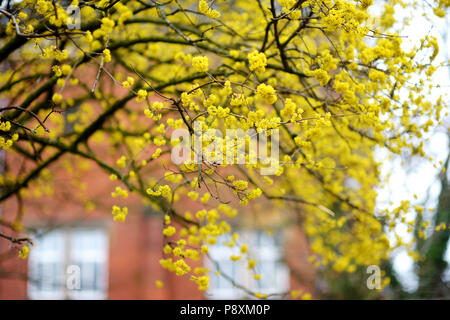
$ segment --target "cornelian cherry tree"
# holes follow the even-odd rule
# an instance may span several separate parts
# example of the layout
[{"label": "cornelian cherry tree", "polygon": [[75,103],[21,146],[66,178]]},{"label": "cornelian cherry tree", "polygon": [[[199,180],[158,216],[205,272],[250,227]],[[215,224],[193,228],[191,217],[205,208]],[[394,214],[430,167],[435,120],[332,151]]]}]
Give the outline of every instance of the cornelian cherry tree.
[{"label": "cornelian cherry tree", "polygon": [[[239,241],[237,227],[245,218],[245,213],[265,206],[285,224],[300,223],[310,241],[311,260],[317,268],[328,268],[338,273],[354,273],[358,268],[383,264],[397,247],[405,247],[419,259],[411,243],[390,240],[386,233],[402,222],[413,232],[414,220],[405,219],[407,212],[423,213],[423,207],[413,207],[406,201],[393,211],[376,208],[377,187],[380,182],[380,164],[373,155],[379,149],[432,161],[423,150],[423,134],[440,125],[446,107],[444,98],[429,99],[433,85],[427,85],[440,64],[435,62],[439,51],[438,40],[431,33],[408,52],[403,49],[402,22],[396,22],[396,10],[403,7],[419,10],[432,9],[429,19],[441,19],[450,5],[448,0],[422,2],[386,0],[372,12],[374,0],[131,0],[71,1],[27,0],[15,2],[1,0],[0,41],[1,148],[6,151],[6,169],[1,178],[0,201],[37,196],[31,189],[52,188],[51,169],[69,156],[97,165],[116,183],[111,195],[118,201],[111,210],[116,223],[127,223],[127,215],[137,214],[119,203],[132,192],[164,215],[165,259],[160,261],[162,266],[197,283],[200,290],[208,289],[209,278],[205,268],[192,268],[191,261],[206,257],[220,236],[229,235],[229,246],[240,246],[240,254],[231,256],[231,261],[243,260],[251,270],[259,263],[252,258],[251,248]],[[182,140],[171,139],[173,130],[184,129],[194,138],[194,122],[200,123],[201,130],[253,129],[257,135],[268,134],[268,144],[274,144],[273,132],[279,132],[279,154],[273,176],[260,173],[267,163],[249,161],[251,156],[246,154],[244,163],[214,162],[204,150],[201,162],[172,163],[170,154]],[[22,222],[22,215],[19,211],[14,221],[0,220],[4,228],[0,235],[21,247],[20,256],[25,259],[33,236]],[[255,292],[237,283],[243,291],[260,298],[266,298],[272,292]],[[27,165],[17,170],[8,170],[10,161],[26,160]],[[250,139],[240,139],[233,147],[245,146]],[[202,142],[205,147],[216,138],[210,137]],[[106,148],[116,158],[104,157]],[[218,143],[226,149],[225,139],[218,139]],[[390,279],[386,276],[381,284],[388,285]],[[414,230],[423,234],[424,225]]]}]

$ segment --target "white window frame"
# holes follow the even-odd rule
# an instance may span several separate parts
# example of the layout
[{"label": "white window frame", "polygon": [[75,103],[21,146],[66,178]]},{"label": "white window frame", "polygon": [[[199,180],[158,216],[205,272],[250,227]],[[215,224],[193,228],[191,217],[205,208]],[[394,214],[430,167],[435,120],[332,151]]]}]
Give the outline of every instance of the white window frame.
[{"label": "white window frame", "polygon": [[[30,299],[49,299],[53,300],[58,299],[64,299],[64,286],[55,286],[54,282],[63,282],[64,260],[65,260],[64,247],[65,236],[63,230],[54,230],[47,235],[41,240],[36,240],[36,246],[30,250],[29,262],[29,266],[28,270],[29,274],[28,289],[28,295]],[[39,280],[36,275],[38,267],[41,269]],[[50,268],[51,263],[57,267],[53,270]],[[35,281],[40,283],[43,288],[39,288]],[[55,279],[55,276],[60,279]]]},{"label": "white window frame", "polygon": [[[109,247],[107,231],[103,228],[89,227],[72,227],[74,228],[56,229],[51,231],[43,236],[42,240],[37,239],[36,243],[36,247],[31,249],[29,260],[29,268],[28,295],[30,299],[50,299],[54,300],[63,299],[81,299],[98,300],[107,298],[108,280],[108,257]],[[42,270],[41,273],[41,279],[34,279],[40,276],[35,276],[39,263],[44,270],[45,276],[45,268],[48,268],[49,263],[53,263],[57,266],[53,272],[58,275],[60,286],[54,287],[46,286],[46,279],[42,279]],[[67,272],[72,265],[78,266],[81,272],[79,281],[81,288],[68,289],[66,282],[71,275]],[[83,268],[83,264],[93,264],[95,268],[101,269],[97,273],[97,278],[90,280],[96,282],[92,285],[97,288],[93,290],[87,290],[83,289],[85,277],[91,275],[93,278],[92,269]],[[35,281],[42,281],[44,288],[38,286]],[[56,280],[53,277],[50,283]],[[47,241],[53,241],[52,245]]]},{"label": "white window frame", "polygon": [[[283,293],[289,291],[290,281],[290,273],[289,269],[282,261],[284,248],[282,240],[277,244],[274,237],[265,233],[264,231],[253,230],[241,233],[239,244],[246,243],[249,248],[249,254],[251,258],[256,260],[257,264],[254,271],[247,269],[247,260],[232,262],[229,258],[231,254],[239,255],[240,245],[236,245],[232,248],[223,245],[223,241],[229,241],[229,238],[220,237],[217,244],[210,247],[210,255],[213,260],[219,263],[219,268],[238,283],[255,292],[268,293]],[[210,270],[210,288],[207,292],[207,298],[212,299],[240,299],[250,297],[241,289],[233,286],[229,280],[225,279],[223,275],[215,275],[217,270],[215,264],[208,258],[205,264]],[[262,267],[264,265],[273,264],[276,285],[261,287],[265,280],[272,275],[262,272]],[[235,273],[234,277],[224,270],[223,264],[232,264],[235,269]],[[219,288],[215,287],[216,281],[228,283],[225,288]],[[253,277],[254,273],[258,274],[262,273],[262,279],[256,281]],[[261,243],[261,239],[265,239],[267,243]]]}]

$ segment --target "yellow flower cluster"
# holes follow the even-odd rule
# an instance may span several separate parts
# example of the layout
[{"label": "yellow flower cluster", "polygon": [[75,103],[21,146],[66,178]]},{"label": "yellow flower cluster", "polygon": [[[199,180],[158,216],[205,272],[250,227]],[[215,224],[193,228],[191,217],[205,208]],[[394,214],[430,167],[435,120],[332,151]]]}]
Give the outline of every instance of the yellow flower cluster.
[{"label": "yellow flower cluster", "polygon": [[265,54],[261,52],[260,54],[258,51],[254,51],[248,54],[249,67],[251,71],[254,71],[259,74],[264,72],[267,65],[267,59]]},{"label": "yellow flower cluster", "polygon": [[115,26],[115,21],[107,17],[103,17],[101,21],[101,28],[95,30],[93,33],[94,38],[106,37],[111,33],[112,33]]},{"label": "yellow flower cluster", "polygon": [[128,88],[134,84],[134,78],[130,77],[127,77],[127,80],[122,82],[122,86],[125,88]]},{"label": "yellow flower cluster", "polygon": [[191,279],[198,284],[198,289],[202,291],[210,289],[209,288],[209,278],[208,276],[204,276],[198,277],[193,276]]},{"label": "yellow flower cluster", "polygon": [[24,245],[19,252],[19,258],[24,259],[26,259],[28,256],[30,250],[28,246]]},{"label": "yellow flower cluster", "polygon": [[11,128],[11,123],[8,121],[4,121],[6,122],[0,122],[0,130],[6,132],[10,130]]},{"label": "yellow flower cluster", "polygon": [[248,186],[248,182],[244,180],[237,180],[232,183],[233,185],[236,189],[237,190],[241,190],[239,191],[245,190]]},{"label": "yellow flower cluster", "polygon": [[40,53],[40,58],[43,59],[51,59],[53,58],[57,60],[58,61],[62,61],[68,58],[68,51],[67,49],[61,50],[57,49],[55,46],[51,45],[49,47],[43,48],[41,55]]},{"label": "yellow flower cluster", "polygon": [[434,14],[439,17],[443,19],[446,15],[446,11],[445,10],[450,7],[450,1],[448,0],[435,0],[435,2],[438,2],[438,6],[434,8],[433,9]]},{"label": "yellow flower cluster", "polygon": [[209,62],[208,57],[204,56],[197,56],[193,58],[192,59],[192,65],[195,71],[198,72],[207,72],[208,70]]},{"label": "yellow flower cluster", "polygon": [[119,197],[128,198],[128,193],[127,191],[123,189],[118,186],[117,186],[114,193],[113,191],[111,194],[111,196],[114,198]]},{"label": "yellow flower cluster", "polygon": [[148,188],[146,192],[150,195],[153,196],[161,196],[166,198],[169,199],[171,198],[172,192],[170,186],[166,185],[160,185],[153,189],[152,188]]},{"label": "yellow flower cluster", "polygon": [[220,13],[217,11],[213,9],[211,9],[205,0],[200,0],[199,3],[199,11],[208,17],[214,19],[216,19],[220,17]]},{"label": "yellow flower cluster", "polygon": [[[3,149],[8,150],[11,146],[12,148],[13,143],[19,139],[19,135],[16,133],[14,133],[10,139],[5,139],[5,137],[0,137],[0,149]],[[5,131],[9,131],[8,124],[4,125],[2,129],[0,129],[0,130]],[[0,123],[0,127],[4,124],[10,122]]]},{"label": "yellow flower cluster", "polygon": [[36,4],[36,9],[38,13],[42,15],[46,13],[49,9],[50,10],[52,5],[50,1],[40,0],[38,0]]},{"label": "yellow flower cluster", "polygon": [[112,209],[113,219],[115,221],[124,222],[128,213],[128,208],[126,207],[121,208],[115,205],[114,205]]},{"label": "yellow flower cluster", "polygon": [[109,62],[111,61],[111,53],[109,49],[104,49],[103,52],[104,62],[108,63]]},{"label": "yellow flower cluster", "polygon": [[125,156],[121,156],[116,162],[117,166],[121,168],[125,168],[127,163],[127,158]]},{"label": "yellow flower cluster", "polygon": [[175,234],[176,232],[176,228],[172,226],[169,226],[163,230],[163,235],[169,237]]},{"label": "yellow flower cluster", "polygon": [[320,84],[321,86],[325,86],[330,80],[331,78],[327,72],[327,71],[324,70],[319,68],[320,69],[318,69],[308,72],[308,74],[312,75]]},{"label": "yellow flower cluster", "polygon": [[61,103],[62,99],[62,95],[59,93],[54,93],[52,97],[52,101],[56,104],[57,104]]},{"label": "yellow flower cluster", "polygon": [[140,89],[139,91],[138,89],[136,101],[139,102],[144,101],[146,98],[148,94],[148,92],[144,89]]},{"label": "yellow flower cluster", "polygon": [[274,104],[277,100],[276,92],[274,88],[272,86],[264,84],[260,84],[257,88],[257,97],[264,100],[267,104]]}]

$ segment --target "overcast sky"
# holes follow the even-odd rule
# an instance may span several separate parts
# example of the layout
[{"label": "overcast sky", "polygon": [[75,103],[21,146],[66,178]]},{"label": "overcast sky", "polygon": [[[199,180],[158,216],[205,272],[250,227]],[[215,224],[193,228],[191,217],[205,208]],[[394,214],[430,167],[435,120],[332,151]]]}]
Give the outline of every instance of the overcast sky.
[{"label": "overcast sky", "polygon": [[[447,139],[446,129],[450,124],[448,115],[444,121],[445,126],[427,135],[428,140],[425,144],[425,151],[436,160],[432,162],[414,160],[405,167],[401,167],[402,158],[398,157],[386,162],[388,156],[387,152],[379,152],[376,156],[378,161],[383,162],[383,175],[392,174],[387,184],[381,187],[379,191],[378,204],[379,209],[398,206],[402,200],[409,200],[414,204],[425,204],[426,208],[435,208],[440,191],[438,176],[441,167],[436,168],[432,165],[445,160],[447,156],[449,143]],[[427,35],[434,35],[443,41],[443,32],[449,28],[448,20],[434,16],[432,24],[421,16],[421,10],[411,11],[397,11],[397,22],[406,17],[411,17],[412,23],[404,29],[401,35],[406,37],[403,42],[403,46],[406,51],[419,43],[420,39]],[[396,252],[394,259],[394,268],[398,273],[399,279],[408,291],[414,290],[417,286],[417,278],[414,273],[412,259],[404,252]],[[448,92],[450,87],[449,67],[439,69],[434,76],[433,83],[439,83],[442,87],[436,90],[430,98],[434,99],[440,94],[446,94],[445,101],[449,104]],[[448,61],[448,40],[446,45],[442,44],[435,62]],[[405,239],[409,239],[405,226],[399,226],[397,230]],[[450,250],[447,248],[446,258],[450,263]],[[415,193],[418,199],[413,198]],[[449,110],[444,110],[444,114]],[[389,205],[392,200],[393,205]]]}]

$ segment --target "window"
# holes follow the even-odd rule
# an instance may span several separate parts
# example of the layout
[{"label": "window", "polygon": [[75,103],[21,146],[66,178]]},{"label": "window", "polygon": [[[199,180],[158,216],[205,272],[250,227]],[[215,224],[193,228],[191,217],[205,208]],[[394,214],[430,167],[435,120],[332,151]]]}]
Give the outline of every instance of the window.
[{"label": "window", "polygon": [[[249,256],[257,261],[255,271],[248,270],[246,259],[234,262],[229,259],[231,255],[239,255],[240,246],[236,245],[235,247],[231,248],[222,243],[230,240],[225,238],[218,239],[218,244],[211,246],[210,255],[213,260],[218,263],[222,274],[216,275],[216,268],[213,262],[208,261],[207,266],[210,270],[210,289],[208,292],[208,297],[214,299],[239,299],[249,297],[241,289],[234,287],[232,283],[224,277],[224,274],[234,280],[236,283],[241,284],[255,292],[268,293],[282,293],[289,290],[289,269],[282,261],[283,248],[281,238],[278,233],[273,236],[261,231],[255,231],[242,234],[240,243],[246,243],[249,248]],[[254,273],[263,275],[260,280],[255,280],[253,277]]]},{"label": "window", "polygon": [[30,253],[29,264],[30,277],[29,284],[29,297],[33,299],[60,299],[64,298],[64,293],[63,288],[64,278],[63,274],[64,268],[64,235],[62,231],[54,231],[35,241],[36,247],[32,249]]},{"label": "window", "polygon": [[107,268],[108,246],[107,235],[105,230],[97,228],[73,228],[52,231],[37,239],[35,248],[31,249],[29,261],[29,271],[28,294],[31,299],[105,299],[107,295]]}]

